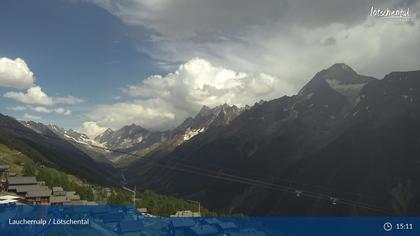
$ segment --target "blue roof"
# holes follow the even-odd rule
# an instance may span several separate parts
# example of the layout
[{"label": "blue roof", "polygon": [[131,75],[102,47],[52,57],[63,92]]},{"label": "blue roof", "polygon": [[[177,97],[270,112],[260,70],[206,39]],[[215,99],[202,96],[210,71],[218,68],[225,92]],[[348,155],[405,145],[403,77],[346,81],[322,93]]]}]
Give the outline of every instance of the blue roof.
[{"label": "blue roof", "polygon": [[221,221],[215,218],[207,218],[203,220],[208,224],[220,224],[221,222]]},{"label": "blue roof", "polygon": [[223,222],[219,224],[220,228],[222,228],[224,230],[232,229],[236,229],[237,227],[238,226],[234,223],[232,222]]},{"label": "blue roof", "polygon": [[231,236],[266,236],[266,234],[264,232],[255,230],[256,229],[245,229],[243,230],[242,230],[238,232],[232,232],[228,234]]},{"label": "blue roof", "polygon": [[197,225],[190,228],[196,235],[209,235],[218,233],[218,229],[210,225]]},{"label": "blue roof", "polygon": [[94,214],[104,214],[109,212],[109,207],[105,205],[100,205],[98,206],[92,207],[91,209],[91,213]]},{"label": "blue roof", "polygon": [[193,219],[189,218],[186,218],[178,217],[176,218],[171,218],[171,222],[173,226],[173,227],[177,228],[184,227],[190,227],[195,225],[195,221]]},{"label": "blue roof", "polygon": [[103,222],[106,223],[118,222],[122,220],[124,218],[124,214],[120,212],[116,212],[118,213],[110,213],[103,216]]},{"label": "blue roof", "polygon": [[119,233],[137,232],[138,232],[142,231],[144,227],[143,226],[143,222],[141,221],[130,220],[120,221],[118,228],[119,229]]}]

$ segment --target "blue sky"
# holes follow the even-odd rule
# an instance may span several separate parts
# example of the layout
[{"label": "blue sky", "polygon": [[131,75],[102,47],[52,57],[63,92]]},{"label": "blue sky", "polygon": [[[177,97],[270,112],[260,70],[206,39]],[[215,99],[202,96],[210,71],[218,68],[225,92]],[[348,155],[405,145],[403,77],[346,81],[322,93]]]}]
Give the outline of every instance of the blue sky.
[{"label": "blue sky", "polygon": [[[53,113],[43,114],[41,121],[50,122],[57,122],[67,127],[77,127],[84,118],[77,114],[90,109],[96,104],[113,102],[116,96],[125,96],[122,92],[115,88],[122,88],[128,84],[135,83],[148,76],[162,71],[149,56],[137,50],[132,38],[130,28],[122,24],[120,20],[103,9],[89,3],[51,0],[35,1],[23,1],[7,0],[0,3],[0,27],[2,31],[0,39],[0,56],[14,59],[19,57],[25,61],[36,76],[36,82],[49,96],[65,96],[70,95],[84,99],[84,104],[77,106],[69,106],[75,115],[69,116],[62,116]],[[42,116],[33,112],[18,112],[9,110],[5,111],[4,108],[21,105],[16,101],[1,97],[0,104],[2,111],[19,118],[25,113]],[[0,88],[2,93],[11,89]]]},{"label": "blue sky", "polygon": [[371,8],[370,1],[322,0],[315,1],[301,0],[152,0],[1,0],[0,5],[0,112],[21,119],[31,119],[46,123],[53,123],[66,128],[75,128],[93,137],[108,128],[116,129],[134,123],[150,129],[162,130],[175,127],[188,117],[196,114],[203,105],[212,107],[225,103],[239,106],[252,105],[256,102],[295,94],[317,72],[339,62],[347,64],[359,73],[380,78],[392,71],[418,70],[420,66],[420,25],[419,21],[420,1],[394,0],[375,0],[375,8],[410,8],[410,18],[406,21],[394,22],[367,15]]}]

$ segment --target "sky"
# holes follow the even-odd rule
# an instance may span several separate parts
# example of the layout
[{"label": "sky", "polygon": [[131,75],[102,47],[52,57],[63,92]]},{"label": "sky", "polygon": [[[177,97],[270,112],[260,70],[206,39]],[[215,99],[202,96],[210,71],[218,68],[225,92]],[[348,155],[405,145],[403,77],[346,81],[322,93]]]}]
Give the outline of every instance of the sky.
[{"label": "sky", "polygon": [[[23,120],[31,120],[79,130],[93,137],[108,128],[116,129],[134,123],[153,130],[162,130],[176,127],[187,117],[195,115],[203,105],[212,107],[225,103],[241,106],[252,105],[256,102],[294,94],[319,71],[339,62],[347,64],[359,73],[380,78],[392,71],[420,70],[420,27],[416,13],[420,11],[419,0],[357,0],[353,1],[337,0],[149,0],[1,0],[0,8],[0,112]],[[409,17],[392,19],[369,15],[372,8],[409,10]]]}]

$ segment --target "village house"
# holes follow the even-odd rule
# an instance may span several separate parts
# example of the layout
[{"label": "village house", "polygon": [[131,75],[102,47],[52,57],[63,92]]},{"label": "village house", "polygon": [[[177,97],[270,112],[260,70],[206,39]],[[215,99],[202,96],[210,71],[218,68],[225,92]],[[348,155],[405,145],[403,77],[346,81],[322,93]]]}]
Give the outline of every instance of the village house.
[{"label": "village house", "polygon": [[122,221],[118,224],[117,229],[118,234],[124,236],[138,236],[142,235],[142,232],[144,228],[143,222],[141,221],[129,220],[125,220],[127,221]]},{"label": "village house", "polygon": [[57,187],[53,187],[52,190],[54,196],[66,196],[66,190],[65,192],[61,186],[55,186]]},{"label": "village house", "polygon": [[218,235],[219,232],[216,227],[209,225],[195,225],[195,226],[188,228],[190,229],[186,231],[184,235],[189,236],[214,236]]},{"label": "village house", "polygon": [[2,179],[7,176],[7,174],[9,170],[9,165],[0,165],[0,174]]},{"label": "village house", "polygon": [[49,201],[52,191],[49,189],[45,190],[42,190],[30,191],[26,193],[25,198],[28,203],[28,204],[37,205],[48,205],[49,203]]},{"label": "village house", "polygon": [[8,176],[6,180],[5,187],[6,190],[10,192],[15,192],[17,186],[30,185],[37,185],[37,181],[35,177],[33,176],[16,177],[12,177]]}]

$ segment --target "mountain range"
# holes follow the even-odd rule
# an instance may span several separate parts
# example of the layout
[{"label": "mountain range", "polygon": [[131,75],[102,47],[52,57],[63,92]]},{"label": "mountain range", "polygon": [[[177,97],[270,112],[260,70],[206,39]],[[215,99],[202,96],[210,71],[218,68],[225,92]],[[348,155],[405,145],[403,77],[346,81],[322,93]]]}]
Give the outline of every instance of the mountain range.
[{"label": "mountain range", "polygon": [[319,72],[295,96],[286,96],[270,101],[259,103],[244,111],[227,125],[209,129],[168,153],[152,153],[145,157],[154,164],[146,163],[141,159],[135,161],[123,170],[129,184],[150,188],[163,193],[201,201],[209,208],[227,212],[240,212],[252,215],[338,215],[415,214],[420,212],[419,196],[420,160],[420,116],[420,71],[406,72],[392,72],[380,80],[358,74],[346,64],[337,64]]},{"label": "mountain range", "polygon": [[0,114],[0,143],[1,143],[22,153],[31,158],[39,164],[52,167],[70,174],[76,175],[93,183],[101,184],[106,186],[119,184],[121,180],[121,175],[112,165],[102,162],[96,162],[93,158],[71,143],[58,135],[47,126],[40,123],[30,122],[26,122],[22,123],[11,117]]},{"label": "mountain range", "polygon": [[83,177],[107,184],[120,185],[123,178],[124,185],[154,190],[160,193],[201,201],[208,208],[221,212],[254,215],[417,215],[420,211],[420,128],[420,71],[402,72],[392,72],[381,79],[360,75],[347,65],[339,63],[317,73],[296,95],[282,97],[269,101],[261,101],[250,107],[241,108],[225,104],[212,108],[203,106],[196,116],[188,118],[176,128],[164,131],[153,131],[134,124],[115,130],[108,129],[93,139],[75,130],[67,130],[54,125],[47,125],[30,121],[19,122],[10,117],[1,115],[0,142],[29,153],[40,162],[49,164]]},{"label": "mountain range", "polygon": [[112,152],[106,156],[109,160],[121,162],[125,160],[135,159],[139,156],[144,156],[152,152],[168,152],[197,135],[213,127],[223,126],[228,124],[242,112],[245,108],[241,108],[225,104],[212,108],[203,106],[196,116],[187,118],[184,122],[174,129],[163,131],[152,131],[135,124],[125,126],[120,129],[115,131],[108,129],[104,132],[96,137],[94,141],[109,149],[118,150],[118,152]]}]

